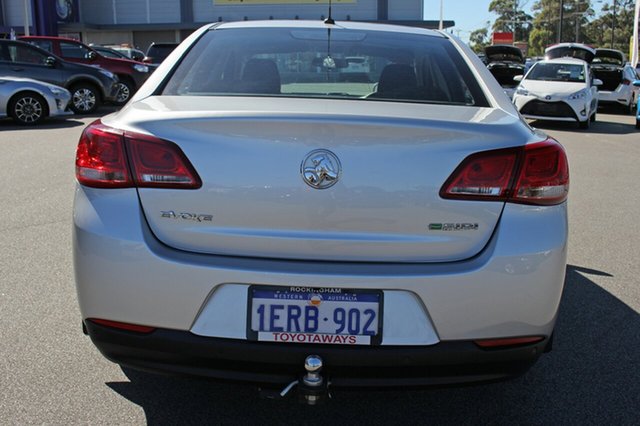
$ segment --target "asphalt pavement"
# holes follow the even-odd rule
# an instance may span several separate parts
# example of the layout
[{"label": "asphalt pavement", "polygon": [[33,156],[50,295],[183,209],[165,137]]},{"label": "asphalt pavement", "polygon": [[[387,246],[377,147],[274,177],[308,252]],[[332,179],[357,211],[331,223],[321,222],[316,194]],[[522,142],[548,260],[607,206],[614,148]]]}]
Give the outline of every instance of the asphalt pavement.
[{"label": "asphalt pavement", "polygon": [[508,382],[462,387],[355,391],[336,390],[330,403],[314,408],[288,401],[262,400],[253,385],[167,377],[121,369],[103,358],[82,333],[71,260],[71,229],[75,147],[82,128],[96,117],[59,119],[33,129],[17,127],[9,120],[0,120],[0,424],[302,424],[577,424],[635,425],[640,423],[640,195],[640,133],[634,129],[632,116],[598,113],[598,122],[588,131],[577,130],[572,124],[533,123],[561,141],[568,150],[571,171],[570,212],[570,246],[566,284],[552,353],[545,355],[526,375]]}]

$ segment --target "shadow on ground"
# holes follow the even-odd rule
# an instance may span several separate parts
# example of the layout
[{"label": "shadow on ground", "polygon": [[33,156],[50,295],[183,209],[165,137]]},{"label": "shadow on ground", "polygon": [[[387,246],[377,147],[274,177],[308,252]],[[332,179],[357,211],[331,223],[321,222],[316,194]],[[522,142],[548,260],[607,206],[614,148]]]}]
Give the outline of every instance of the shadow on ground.
[{"label": "shadow on ground", "polygon": [[638,367],[640,363],[640,314],[590,280],[589,276],[610,277],[609,273],[568,265],[565,289],[552,352],[544,356],[527,374],[512,381],[466,387],[417,390],[369,391],[334,391],[334,400],[320,407],[306,407],[289,400],[279,401],[262,400],[253,386],[157,376],[125,369],[130,382],[106,383],[114,391],[143,408],[149,424],[391,424],[510,424],[637,424],[640,408],[640,384]]}]

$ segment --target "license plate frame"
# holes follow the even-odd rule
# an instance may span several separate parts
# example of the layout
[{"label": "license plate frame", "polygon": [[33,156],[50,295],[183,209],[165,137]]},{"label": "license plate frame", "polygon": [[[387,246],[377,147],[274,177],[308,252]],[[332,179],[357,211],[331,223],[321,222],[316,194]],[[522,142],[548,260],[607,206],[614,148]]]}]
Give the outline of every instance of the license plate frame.
[{"label": "license plate frame", "polygon": [[[253,297],[256,291],[294,293],[298,293],[302,295],[320,294],[332,295],[336,294],[349,295],[366,295],[376,297],[378,305],[377,330],[377,334],[365,337],[370,337],[369,343],[357,343],[357,345],[370,346],[380,345],[382,341],[383,331],[384,297],[384,293],[382,290],[362,289],[351,289],[328,287],[284,286],[249,285],[247,295],[247,321],[246,325],[247,333],[247,339],[253,341],[259,341],[267,343],[271,343],[272,341],[259,338],[259,331],[252,330]],[[312,342],[291,342],[295,343],[320,344],[325,344],[333,346],[348,345],[350,343],[326,342]],[[354,336],[349,334],[305,333],[299,332],[296,334],[306,334],[322,336],[330,335],[333,336]],[[265,333],[273,333],[270,330]]]}]

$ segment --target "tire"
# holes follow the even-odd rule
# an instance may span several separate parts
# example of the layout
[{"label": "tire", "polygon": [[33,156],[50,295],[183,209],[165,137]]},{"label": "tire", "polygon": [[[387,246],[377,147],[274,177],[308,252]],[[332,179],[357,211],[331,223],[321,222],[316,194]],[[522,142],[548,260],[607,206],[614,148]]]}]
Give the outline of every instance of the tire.
[{"label": "tire", "polygon": [[130,80],[126,78],[122,78],[118,84],[118,95],[115,101],[113,101],[113,104],[119,106],[126,104],[131,97],[135,93],[134,84]]},{"label": "tire", "polygon": [[635,128],[640,130],[640,119],[636,118]]},{"label": "tire", "polygon": [[594,112],[591,117],[590,120],[592,124],[596,122],[597,118],[597,112]]},{"label": "tire", "polygon": [[80,115],[93,113],[100,105],[100,94],[96,86],[86,83],[80,83],[71,87],[70,91],[72,96],[68,107],[75,113]]},{"label": "tire", "polygon": [[30,92],[25,92],[14,96],[10,102],[8,110],[10,116],[20,125],[35,125],[41,123],[48,115],[48,107],[47,103],[43,97],[36,93]]}]

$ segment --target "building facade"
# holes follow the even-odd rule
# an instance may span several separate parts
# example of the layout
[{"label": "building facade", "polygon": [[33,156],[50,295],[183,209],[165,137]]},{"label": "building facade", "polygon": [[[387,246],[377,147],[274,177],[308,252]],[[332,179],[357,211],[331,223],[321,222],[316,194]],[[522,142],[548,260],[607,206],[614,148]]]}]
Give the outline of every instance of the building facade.
[{"label": "building facade", "polygon": [[[80,39],[86,43],[109,44],[128,44],[144,50],[152,42],[179,42],[200,26],[211,22],[226,21],[284,19],[298,19],[311,20],[327,18],[329,11],[329,0],[3,0],[0,7],[0,35],[8,36],[12,28],[19,35],[25,33],[25,22],[29,24],[29,33],[41,35],[62,35]],[[372,21],[436,28],[440,22],[423,20],[423,0],[332,0],[332,17],[337,20]],[[453,22],[445,21],[445,27],[453,26]]]}]

